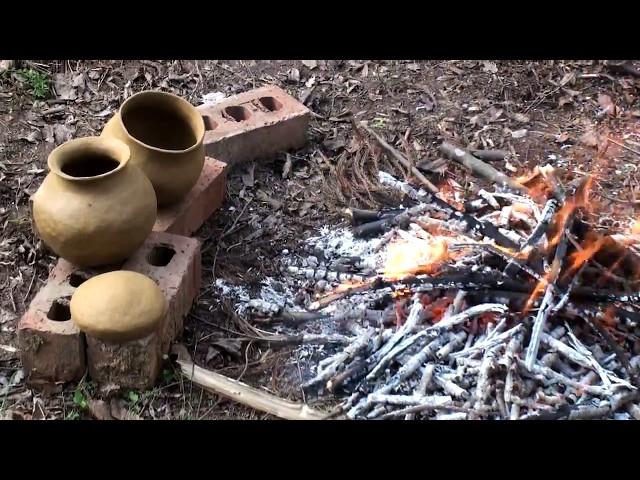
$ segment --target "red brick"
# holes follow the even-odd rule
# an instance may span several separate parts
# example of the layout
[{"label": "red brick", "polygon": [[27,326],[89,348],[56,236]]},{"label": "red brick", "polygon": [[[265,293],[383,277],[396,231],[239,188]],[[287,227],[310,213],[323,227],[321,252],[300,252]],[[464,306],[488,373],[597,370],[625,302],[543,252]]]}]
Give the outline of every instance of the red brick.
[{"label": "red brick", "polygon": [[[123,265],[122,269],[135,271],[146,275],[156,281],[163,292],[166,296],[168,304],[168,313],[161,327],[160,338],[161,353],[168,353],[171,342],[182,333],[184,318],[190,310],[193,302],[199,293],[201,282],[201,266],[200,243],[197,239],[185,237],[164,232],[152,232],[141,248]],[[164,264],[172,252],[174,252],[168,263]]]},{"label": "red brick", "polygon": [[151,388],[155,383],[161,367],[162,357],[160,350],[159,332],[155,332],[143,338],[125,343],[115,343],[104,341],[88,335],[86,336],[87,348],[87,359],[90,377],[95,381],[103,385],[112,384],[122,388],[141,389]]},{"label": "red brick", "polygon": [[[278,153],[301,148],[305,145],[307,128],[310,118],[310,110],[278,87],[270,86],[252,90],[232,97],[212,106],[204,105],[198,108],[204,118],[206,129],[204,141],[207,154],[230,165],[237,163],[266,158],[271,158]],[[261,104],[260,99],[265,100]]]},{"label": "red brick", "polygon": [[[47,314],[57,299],[70,299],[76,287],[86,280],[98,274],[118,269],[120,265],[98,269],[88,269],[77,267],[61,258],[50,274],[47,284],[36,295],[28,310],[19,322],[18,333],[25,373],[31,384],[72,381],[82,378],[88,364],[91,377],[101,383],[111,383],[130,388],[146,388],[155,382],[162,360],[162,355],[169,352],[170,345],[182,332],[183,322],[199,292],[201,281],[200,245],[199,240],[163,232],[152,232],[141,248],[124,263],[120,268],[145,274],[157,282],[168,300],[168,313],[159,330],[147,338],[122,344],[113,344],[86,336],[76,327],[72,320],[56,321],[47,318]],[[174,252],[167,264],[162,265],[166,252]]]},{"label": "red brick", "polygon": [[[23,367],[28,383],[32,385],[79,380],[84,374],[86,369],[84,336],[70,318],[68,303],[74,288],[65,282],[49,281],[35,296],[26,312],[20,320],[18,326],[18,339]],[[54,320],[67,318],[63,321]]]},{"label": "red brick", "polygon": [[202,225],[221,205],[224,199],[226,183],[227,165],[223,162],[207,157],[199,180],[183,201],[176,205],[158,210],[157,218],[153,231],[166,232],[187,236],[197,231]]}]

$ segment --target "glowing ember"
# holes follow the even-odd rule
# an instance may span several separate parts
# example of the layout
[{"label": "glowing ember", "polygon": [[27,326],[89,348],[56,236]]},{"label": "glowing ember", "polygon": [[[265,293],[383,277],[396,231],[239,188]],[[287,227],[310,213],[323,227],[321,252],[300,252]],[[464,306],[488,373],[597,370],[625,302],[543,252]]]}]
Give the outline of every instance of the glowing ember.
[{"label": "glowing ember", "polygon": [[443,238],[435,238],[430,241],[414,238],[406,238],[389,245],[386,262],[383,273],[384,277],[388,279],[395,279],[402,278],[409,275],[422,274],[427,274],[435,272],[441,264],[449,258],[447,243]]},{"label": "glowing ember", "polygon": [[640,234],[640,220],[636,220],[633,225],[631,229],[631,233],[634,234]]}]

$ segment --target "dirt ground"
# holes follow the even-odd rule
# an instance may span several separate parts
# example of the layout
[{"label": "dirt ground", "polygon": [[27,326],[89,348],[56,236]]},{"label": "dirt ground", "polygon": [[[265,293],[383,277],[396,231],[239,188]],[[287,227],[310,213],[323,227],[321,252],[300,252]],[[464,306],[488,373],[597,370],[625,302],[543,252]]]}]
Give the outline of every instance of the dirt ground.
[{"label": "dirt ground", "polygon": [[[289,399],[304,399],[299,384],[299,362],[288,348],[268,350],[242,338],[253,333],[253,327],[233,313],[232,305],[214,289],[216,279],[251,287],[277,268],[272,259],[285,248],[294,251],[318,226],[343,222],[340,211],[348,206],[362,207],[381,206],[361,140],[355,135],[349,118],[366,121],[418,165],[426,165],[440,157],[437,146],[445,139],[469,148],[503,149],[512,153],[495,167],[514,178],[528,173],[537,165],[551,164],[559,170],[566,185],[590,173],[594,175],[593,221],[601,229],[625,232],[636,217],[637,170],[640,159],[639,77],[599,61],[286,61],[20,61],[0,75],[0,382],[0,418],[68,419],[97,417],[100,400],[109,400],[111,416],[123,418],[186,419],[260,419],[268,416],[216,397],[181,379],[169,362],[157,387],[149,392],[102,392],[88,380],[46,394],[28,389],[21,374],[15,335],[16,324],[57,259],[34,235],[30,222],[28,200],[47,174],[46,159],[51,149],[71,138],[97,134],[127,96],[147,88],[175,92],[198,106],[206,93],[220,92],[227,96],[267,84],[277,84],[305,103],[313,112],[308,145],[302,150],[254,164],[238,166],[230,173],[224,206],[196,233],[203,241],[203,289],[186,322],[183,340],[198,364]],[[447,161],[424,171],[432,182],[451,195],[483,184],[475,177]]]}]

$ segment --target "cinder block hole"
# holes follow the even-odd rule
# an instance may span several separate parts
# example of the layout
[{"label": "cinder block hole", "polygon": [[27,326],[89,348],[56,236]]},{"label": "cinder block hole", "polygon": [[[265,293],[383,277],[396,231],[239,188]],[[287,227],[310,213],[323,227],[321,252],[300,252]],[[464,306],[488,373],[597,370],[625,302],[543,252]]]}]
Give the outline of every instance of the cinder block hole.
[{"label": "cinder block hole", "polygon": [[283,106],[281,102],[275,98],[270,96],[266,96],[268,97],[263,97],[259,98],[259,101],[262,106],[268,110],[272,112],[280,110]]},{"label": "cinder block hole", "polygon": [[78,287],[83,283],[91,277],[86,273],[82,272],[74,272],[68,277],[68,281],[70,285],[74,287]]},{"label": "cinder block hole", "polygon": [[156,266],[167,266],[175,254],[175,251],[172,247],[164,245],[158,245],[153,247],[147,258],[147,260],[151,265]]},{"label": "cinder block hole", "polygon": [[67,321],[71,319],[71,316],[69,304],[70,297],[65,297],[54,300],[47,314],[47,318],[54,321]]},{"label": "cinder block hole", "polygon": [[218,127],[218,123],[209,116],[207,115],[203,115],[202,117],[204,122],[205,128],[206,131],[210,131],[215,129]]},{"label": "cinder block hole", "polygon": [[230,117],[237,122],[245,121],[249,119],[251,115],[248,109],[244,107],[240,106],[230,106],[226,107],[224,111],[227,116]]},{"label": "cinder block hole", "polygon": [[84,154],[67,159],[61,166],[61,171],[66,174],[72,177],[91,177],[101,175],[113,170],[118,167],[120,163],[116,160],[105,155],[95,153],[91,154]]}]

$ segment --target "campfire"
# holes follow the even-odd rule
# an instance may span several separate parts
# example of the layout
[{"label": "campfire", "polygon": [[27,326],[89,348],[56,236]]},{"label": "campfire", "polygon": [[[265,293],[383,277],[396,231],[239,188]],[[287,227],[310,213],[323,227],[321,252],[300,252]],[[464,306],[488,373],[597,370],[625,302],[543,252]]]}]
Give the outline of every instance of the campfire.
[{"label": "campfire", "polygon": [[294,255],[283,250],[281,279],[267,279],[259,297],[251,298],[244,292],[236,307],[256,324],[300,332],[301,351],[309,360],[303,387],[309,396],[342,399],[337,413],[352,419],[424,418],[432,419],[610,418],[616,415],[637,416],[638,381],[635,373],[640,357],[627,354],[637,343],[640,262],[633,248],[639,228],[635,223],[627,233],[610,236],[593,228],[586,220],[590,204],[590,176],[565,189],[552,167],[542,167],[517,181],[485,169],[491,167],[458,148],[451,150],[476,173],[495,182],[495,191],[481,190],[460,209],[450,192],[438,191],[428,182],[422,189],[380,170],[378,183],[403,195],[402,203],[379,211],[348,209],[345,213],[352,223],[350,230],[325,228],[306,242],[303,254]]}]

